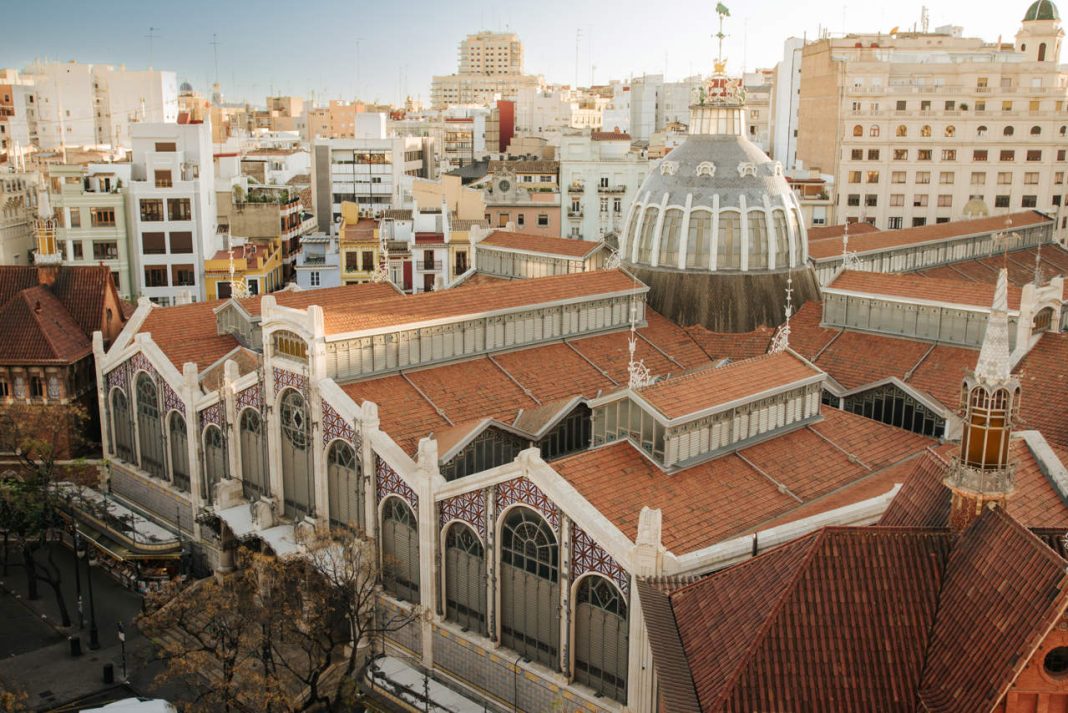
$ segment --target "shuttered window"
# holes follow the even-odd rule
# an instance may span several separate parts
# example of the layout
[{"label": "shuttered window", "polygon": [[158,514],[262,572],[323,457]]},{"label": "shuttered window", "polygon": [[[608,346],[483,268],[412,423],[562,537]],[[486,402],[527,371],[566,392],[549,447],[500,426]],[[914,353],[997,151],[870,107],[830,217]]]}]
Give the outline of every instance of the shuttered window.
[{"label": "shuttered window", "polygon": [[159,478],[165,477],[165,458],[156,385],[147,374],[141,373],[138,377],[136,386],[139,442],[141,454],[141,468],[152,476]]},{"label": "shuttered window", "polygon": [[327,455],[328,494],[329,500],[329,518],[332,525],[354,529],[363,530],[363,505],[364,501],[359,466],[354,449],[347,442],[335,441],[331,445]]},{"label": "shuttered window", "polygon": [[391,497],[386,500],[383,511],[382,535],[383,563],[383,587],[398,598],[415,604],[419,604],[419,588],[420,584],[419,561],[418,532],[414,513],[407,503],[397,497]]},{"label": "shuttered window", "polygon": [[284,392],[281,402],[280,416],[282,437],[282,464],[284,507],[286,517],[299,519],[306,515],[313,515],[311,477],[311,452],[308,420],[305,400],[299,392],[289,389]]},{"label": "shuttered window", "polygon": [[575,623],[575,679],[601,694],[625,703],[628,660],[628,628],[627,605],[619,589],[607,579],[597,574],[584,578],[579,584],[576,600]]},{"label": "shuttered window", "polygon": [[239,434],[243,491],[246,498],[255,499],[270,493],[269,474],[266,464],[266,440],[263,433],[263,423],[259,412],[251,408],[246,408],[241,414],[239,421]]},{"label": "shuttered window", "polygon": [[445,563],[446,618],[468,630],[486,635],[486,571],[484,549],[475,532],[468,526],[461,523],[452,523],[446,534]]},{"label": "shuttered window", "polygon": [[112,394],[112,417],[114,425],[114,436],[113,447],[115,455],[119,458],[130,463],[134,462],[133,443],[133,431],[130,411],[127,397],[121,390],[117,389]]},{"label": "shuttered window", "polygon": [[183,492],[188,492],[190,488],[187,430],[186,422],[183,416],[175,411],[170,414],[169,421],[169,428],[172,480],[174,487]]},{"label": "shuttered window", "polygon": [[228,477],[225,441],[221,429],[214,425],[209,425],[204,432],[204,467],[202,481],[202,488],[204,496],[208,502],[212,502],[214,497],[214,485],[223,479]]},{"label": "shuttered window", "polygon": [[520,507],[509,512],[502,531],[501,554],[501,599],[502,613],[501,636],[502,643],[522,655],[555,670],[560,670],[558,657],[560,626],[559,603],[559,547],[554,534],[546,521],[532,510]]}]

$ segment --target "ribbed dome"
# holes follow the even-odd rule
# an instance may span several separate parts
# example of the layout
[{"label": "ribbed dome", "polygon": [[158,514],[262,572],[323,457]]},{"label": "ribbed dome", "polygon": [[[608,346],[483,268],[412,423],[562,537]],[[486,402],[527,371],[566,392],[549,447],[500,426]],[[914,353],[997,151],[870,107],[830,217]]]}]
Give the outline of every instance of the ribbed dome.
[{"label": "ribbed dome", "polygon": [[738,271],[747,272],[774,271],[802,265],[807,256],[806,239],[799,203],[782,173],[781,164],[772,161],[741,133],[694,134],[666,156],[641,185],[623,237],[624,259],[630,265],[704,272]]},{"label": "ribbed dome", "polygon": [[1059,13],[1054,3],[1049,0],[1036,0],[1028,9],[1022,21],[1033,21],[1060,20]]}]

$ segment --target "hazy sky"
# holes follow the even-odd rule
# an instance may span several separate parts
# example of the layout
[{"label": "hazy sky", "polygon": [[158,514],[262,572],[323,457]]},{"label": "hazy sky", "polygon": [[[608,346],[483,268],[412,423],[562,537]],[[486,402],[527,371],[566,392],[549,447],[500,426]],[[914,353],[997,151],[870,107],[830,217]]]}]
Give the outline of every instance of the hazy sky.
[{"label": "hazy sky", "polygon": [[[578,80],[581,85],[646,73],[665,73],[670,80],[709,70],[714,56],[715,0],[597,0],[529,0],[513,3],[484,0],[410,0],[329,2],[325,0],[262,0],[161,2],[157,0],[34,0],[27,2],[0,0],[6,30],[0,43],[0,66],[21,68],[36,58],[147,67],[175,70],[180,78],[204,93],[216,74],[211,35],[218,35],[218,75],[228,100],[246,98],[260,104],[269,92],[349,98],[356,94],[367,100],[397,101],[405,94],[428,98],[431,76],[456,71],[458,42],[467,34],[483,29],[516,31],[524,43],[526,72],[544,75],[549,82],[574,83],[576,75],[576,31],[582,31],[578,44]],[[791,35],[815,37],[821,26],[832,31],[885,31],[919,24],[922,1],[817,3],[807,0],[725,0],[733,15],[728,21],[725,49],[729,70],[773,66],[781,57],[783,40]],[[929,0],[930,28],[945,24],[963,24],[966,36],[1012,39],[1030,0],[996,4],[971,0]],[[149,27],[156,28],[150,55]]]}]

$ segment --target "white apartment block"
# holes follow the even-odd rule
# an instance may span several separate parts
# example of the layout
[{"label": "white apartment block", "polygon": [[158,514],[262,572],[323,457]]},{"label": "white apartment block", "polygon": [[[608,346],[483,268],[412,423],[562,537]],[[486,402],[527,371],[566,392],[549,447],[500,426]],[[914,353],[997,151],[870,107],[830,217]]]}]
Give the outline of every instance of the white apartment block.
[{"label": "white apartment block", "polygon": [[523,47],[516,33],[497,33],[485,31],[467,36],[459,45],[459,73],[464,74],[505,75],[521,74],[523,70]]},{"label": "white apartment block", "polygon": [[771,116],[772,118],[771,101],[773,90],[772,82],[774,70],[759,70],[745,73],[742,79],[744,88],[746,92],[746,117],[747,125],[746,130],[748,138],[766,153],[770,151]]},{"label": "white apartment block", "polygon": [[217,231],[217,211],[210,123],[180,124],[137,124],[132,127],[132,173],[128,195],[127,221],[131,238],[134,274],[139,283],[138,293],[164,305],[205,299],[204,262],[225,246]]},{"label": "white apartment block", "polygon": [[127,224],[127,197],[131,180],[132,165],[128,163],[113,164],[57,165],[49,168],[49,203],[57,223],[56,238],[64,264],[89,266],[104,264],[111,270],[114,283],[120,295],[127,300],[135,299],[139,291],[139,282],[132,268],[131,249]]},{"label": "white apartment block", "polygon": [[490,105],[497,98],[514,99],[523,87],[537,87],[543,84],[541,76],[523,75],[523,54],[522,45],[515,33],[501,33],[481,32],[466,37],[459,45],[458,74],[433,76],[431,94],[431,105],[438,110],[449,106],[468,104]]},{"label": "white apartment block", "polygon": [[175,123],[178,115],[178,90],[175,72],[149,70],[132,71],[120,66],[65,63],[32,64],[22,75],[32,81],[37,109],[37,143],[41,149],[52,149],[62,146],[105,146],[130,148],[132,144],[130,125],[137,123]]},{"label": "white apartment block", "polygon": [[770,129],[770,147],[769,156],[783,164],[786,169],[796,168],[798,125],[798,107],[800,96],[802,50],[805,43],[802,38],[791,37],[785,41],[783,59],[776,65],[773,86]]},{"label": "white apartment block", "polygon": [[622,232],[624,217],[648,171],[648,158],[632,148],[630,135],[607,132],[569,132],[561,137],[559,157],[560,169],[559,185],[562,194],[561,217],[561,236],[596,241],[608,234]]},{"label": "white apartment block", "polygon": [[704,85],[701,76],[692,76],[677,82],[665,82],[662,75],[645,75],[632,80],[630,87],[630,132],[635,140],[647,140],[656,132],[664,130],[667,125],[676,122],[688,124],[690,119],[690,107],[694,102],[695,93]]},{"label": "white apartment block", "polygon": [[613,93],[611,101],[604,109],[602,115],[602,128],[607,131],[630,132],[631,105],[631,91],[630,86],[618,81],[611,81]]},{"label": "white apartment block", "polygon": [[35,244],[34,221],[38,216],[38,188],[40,179],[38,172],[6,171],[0,172],[0,265],[32,265],[32,255]]},{"label": "white apartment block", "polygon": [[[1062,213],[1068,172],[1068,77],[1058,65],[1062,32],[1054,11],[1037,19],[1025,19],[1013,45],[992,44],[962,35],[959,27],[943,27],[929,33],[903,33],[895,36],[858,34],[839,39],[822,39],[804,46],[799,113],[798,159],[807,167],[834,176],[838,221],[866,219],[881,228],[893,229],[1036,208],[1058,217],[1057,229],[1063,237],[1066,220]],[[1028,16],[1052,4],[1041,0],[1028,11]]]},{"label": "white apartment block", "polygon": [[336,233],[336,225],[340,222],[342,201],[356,202],[361,211],[374,215],[392,207],[399,207],[401,203],[402,175],[434,179],[436,175],[435,147],[433,139],[426,137],[386,137],[383,122],[381,131],[377,136],[351,139],[317,139],[312,146],[312,193],[313,211],[318,218],[319,230],[325,233]]}]

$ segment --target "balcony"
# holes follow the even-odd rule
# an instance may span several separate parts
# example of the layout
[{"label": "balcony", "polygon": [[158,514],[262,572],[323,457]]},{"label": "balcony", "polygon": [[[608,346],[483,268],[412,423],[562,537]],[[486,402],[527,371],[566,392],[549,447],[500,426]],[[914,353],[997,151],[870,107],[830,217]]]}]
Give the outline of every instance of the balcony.
[{"label": "balcony", "polygon": [[612,185],[606,186],[602,185],[598,187],[598,192],[604,194],[620,194],[625,193],[626,187],[621,185],[611,186]]},{"label": "balcony", "polygon": [[567,213],[569,218],[579,219],[583,217],[584,214],[582,208],[576,210],[574,209],[569,209]]},{"label": "balcony", "polygon": [[443,267],[443,260],[434,260],[430,261],[426,260],[417,260],[416,263],[421,271],[426,272],[440,271]]},{"label": "balcony", "polygon": [[568,193],[581,193],[585,192],[585,187],[583,183],[579,182],[572,182],[568,187]]}]

